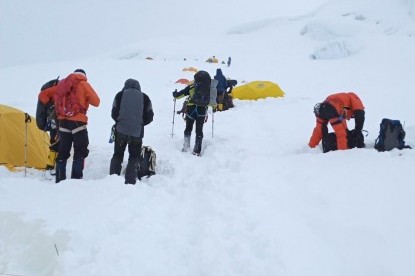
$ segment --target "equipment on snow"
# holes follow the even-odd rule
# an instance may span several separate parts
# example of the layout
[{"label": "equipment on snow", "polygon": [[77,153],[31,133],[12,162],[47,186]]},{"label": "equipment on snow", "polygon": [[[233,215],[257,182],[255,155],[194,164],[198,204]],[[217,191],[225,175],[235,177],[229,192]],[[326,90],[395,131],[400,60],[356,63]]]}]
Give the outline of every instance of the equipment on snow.
[{"label": "equipment on snow", "polygon": [[[363,131],[359,131],[353,130],[351,131],[347,130],[347,139],[348,147],[349,149],[356,148],[363,148],[365,147],[364,140],[364,136],[362,132]],[[334,151],[338,149],[337,146],[337,138],[335,133],[331,132],[332,133],[328,133],[323,136],[322,143],[323,153],[326,153],[330,151]],[[366,136],[368,135],[367,131],[363,130],[365,133],[366,131]]]},{"label": "equipment on snow", "polygon": [[375,149],[381,152],[385,151],[389,151],[395,148],[401,150],[405,148],[411,148],[410,146],[406,145],[404,140],[406,134],[400,121],[398,120],[394,120],[385,118],[381,121],[379,134],[375,142]]},{"label": "equipment on snow", "polygon": [[140,181],[142,177],[147,176],[147,178],[151,176],[156,174],[156,154],[154,150],[149,146],[142,146],[141,155],[140,153],[139,161],[138,174],[137,176]]}]

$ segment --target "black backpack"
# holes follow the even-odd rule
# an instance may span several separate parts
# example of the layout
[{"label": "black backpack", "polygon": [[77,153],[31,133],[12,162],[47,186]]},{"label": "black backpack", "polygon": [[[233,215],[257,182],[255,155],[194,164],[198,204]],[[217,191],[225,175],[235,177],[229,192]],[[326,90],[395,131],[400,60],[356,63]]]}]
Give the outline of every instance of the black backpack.
[{"label": "black backpack", "polygon": [[381,152],[385,151],[389,151],[395,148],[397,148],[400,150],[404,148],[411,148],[410,146],[406,146],[404,139],[406,134],[400,121],[398,120],[394,120],[385,118],[381,120],[379,135],[375,142],[375,149]]},{"label": "black backpack", "polygon": [[[49,102],[45,104],[44,104],[39,100],[38,100],[36,112],[36,123],[38,128],[45,131],[49,131],[54,128],[56,127],[56,118],[55,107],[53,102]],[[41,90],[41,92],[46,89],[55,86],[59,83],[59,77],[56,78],[49,81],[42,85]]]},{"label": "black backpack", "polygon": [[191,100],[195,105],[205,106],[209,105],[211,97],[210,93],[211,91],[211,78],[208,72],[204,71],[199,71],[195,74],[194,79],[194,92],[193,96]]},{"label": "black backpack", "polygon": [[[351,130],[351,131],[347,130],[347,135],[348,147],[349,149],[356,148],[364,148],[365,146],[363,133],[360,131]],[[337,138],[335,133],[331,132],[323,135],[322,143],[323,153],[324,153],[337,150]],[[362,130],[366,132],[368,131]]]},{"label": "black backpack", "polygon": [[154,150],[151,147],[147,146],[142,146],[141,155],[140,153],[139,162],[138,175],[138,179],[140,179],[145,176],[149,177],[157,173],[155,172],[156,166],[156,154]]}]

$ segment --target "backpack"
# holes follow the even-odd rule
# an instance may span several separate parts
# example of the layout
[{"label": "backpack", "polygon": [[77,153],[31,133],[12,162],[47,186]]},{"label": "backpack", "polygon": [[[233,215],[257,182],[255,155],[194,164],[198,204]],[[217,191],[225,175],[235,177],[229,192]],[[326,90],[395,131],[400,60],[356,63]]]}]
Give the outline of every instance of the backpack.
[{"label": "backpack", "polygon": [[217,104],[217,87],[218,81],[214,79],[211,80],[210,93],[210,97],[209,106],[216,106]]},{"label": "backpack", "polygon": [[[56,128],[56,116],[54,103],[51,101],[45,104],[38,100],[36,111],[36,122],[37,126],[40,130],[49,131],[52,129]],[[53,79],[43,84],[40,90],[41,92],[51,87],[56,86],[59,82],[59,76],[55,79]]]},{"label": "backpack", "polygon": [[[195,82],[194,83],[194,93],[192,97],[192,101],[195,105],[206,106],[210,104],[211,100],[211,95],[210,97],[211,89],[211,78],[208,72],[204,71],[200,71],[195,74],[194,78]],[[215,98],[215,105],[216,103],[216,96]],[[212,91],[213,93],[213,88]]]},{"label": "backpack", "polygon": [[[351,131],[347,130],[347,137],[348,147],[349,149],[356,148],[363,148],[365,147],[363,134],[361,131],[357,132],[353,130]],[[324,153],[337,150],[337,138],[335,133],[331,132],[323,135],[322,143],[323,153]]]},{"label": "backpack", "polygon": [[155,170],[156,166],[156,154],[154,150],[150,147],[148,146],[142,146],[142,148],[141,153],[139,158],[138,179],[142,180],[141,179],[142,177],[147,176],[147,178],[151,176],[156,174]]},{"label": "backpack", "polygon": [[405,146],[405,142],[404,139],[406,134],[404,130],[402,125],[399,120],[394,120],[385,118],[381,120],[379,135],[375,141],[375,149],[381,152],[385,151],[389,151],[395,148],[397,148],[400,150],[404,148],[412,148],[409,146]]},{"label": "backpack", "polygon": [[55,107],[56,109],[57,115],[70,117],[75,115],[79,113],[85,113],[85,110],[80,103],[80,101],[76,94],[79,80],[78,80],[70,76],[60,81],[58,85],[57,91],[54,96]]}]

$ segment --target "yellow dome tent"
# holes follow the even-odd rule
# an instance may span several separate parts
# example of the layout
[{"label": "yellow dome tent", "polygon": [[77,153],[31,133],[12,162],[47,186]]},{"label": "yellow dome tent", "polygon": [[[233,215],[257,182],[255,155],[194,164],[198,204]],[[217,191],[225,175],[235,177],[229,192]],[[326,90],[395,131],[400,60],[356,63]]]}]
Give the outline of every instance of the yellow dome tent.
[{"label": "yellow dome tent", "polygon": [[213,57],[209,57],[205,62],[212,63],[218,63],[218,59],[214,56]]},{"label": "yellow dome tent", "polygon": [[255,81],[239,86],[235,87],[232,91],[232,97],[237,99],[244,100],[255,100],[263,98],[272,97],[283,97],[285,94],[277,84],[269,81]]},{"label": "yellow dome tent", "polygon": [[49,145],[49,134],[38,129],[36,123],[36,119],[22,111],[5,105],[0,105],[0,165],[6,165],[9,169],[13,169],[15,167],[31,167],[39,169],[45,169],[48,163]]}]

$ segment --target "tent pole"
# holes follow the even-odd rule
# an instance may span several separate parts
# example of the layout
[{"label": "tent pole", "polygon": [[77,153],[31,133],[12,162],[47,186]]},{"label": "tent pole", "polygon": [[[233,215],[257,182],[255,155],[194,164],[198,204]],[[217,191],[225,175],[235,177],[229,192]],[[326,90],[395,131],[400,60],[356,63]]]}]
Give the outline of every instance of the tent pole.
[{"label": "tent pole", "polygon": [[28,123],[32,122],[31,121],[31,118],[29,114],[27,113],[25,113],[25,145],[24,154],[25,172],[25,178],[27,174],[27,157],[27,153],[28,131]]}]

